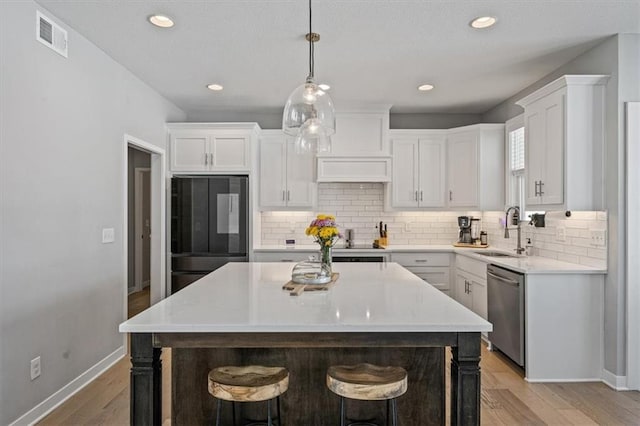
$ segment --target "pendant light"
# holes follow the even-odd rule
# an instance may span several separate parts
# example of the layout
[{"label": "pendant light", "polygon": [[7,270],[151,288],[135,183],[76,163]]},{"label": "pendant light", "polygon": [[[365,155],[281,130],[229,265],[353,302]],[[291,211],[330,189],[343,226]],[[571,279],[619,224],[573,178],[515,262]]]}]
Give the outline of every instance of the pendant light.
[{"label": "pendant light", "polygon": [[304,84],[297,87],[290,95],[285,105],[283,115],[283,132],[289,135],[296,136],[296,151],[301,152],[315,151],[320,152],[330,152],[331,144],[329,136],[335,133],[335,112],[332,100],[327,92],[321,89],[314,79],[314,43],[320,40],[319,34],[312,32],[312,15],[311,0],[309,0],[309,33],[305,36],[309,44],[309,73]]}]

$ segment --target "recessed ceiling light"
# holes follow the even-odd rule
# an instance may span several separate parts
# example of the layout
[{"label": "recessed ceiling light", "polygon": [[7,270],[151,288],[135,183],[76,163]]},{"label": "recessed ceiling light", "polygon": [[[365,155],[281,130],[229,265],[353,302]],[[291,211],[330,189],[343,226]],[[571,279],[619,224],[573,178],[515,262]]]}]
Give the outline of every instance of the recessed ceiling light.
[{"label": "recessed ceiling light", "polygon": [[490,16],[485,16],[481,17],[478,17],[471,21],[470,26],[477,29],[481,29],[490,27],[494,25],[497,21],[498,20],[494,17]]},{"label": "recessed ceiling light", "polygon": [[419,86],[418,85],[418,90],[421,91],[429,91],[435,88],[434,87],[434,86],[430,84],[424,84]]},{"label": "recessed ceiling light", "polygon": [[151,15],[148,19],[150,23],[151,23],[156,26],[163,28],[169,28],[174,26],[174,23],[172,19],[167,16],[163,15]]},{"label": "recessed ceiling light", "polygon": [[223,90],[223,86],[219,84],[211,84],[207,85],[207,88],[213,91],[219,91]]},{"label": "recessed ceiling light", "polygon": [[326,91],[330,89],[330,86],[327,84],[319,84],[318,87],[323,90]]}]

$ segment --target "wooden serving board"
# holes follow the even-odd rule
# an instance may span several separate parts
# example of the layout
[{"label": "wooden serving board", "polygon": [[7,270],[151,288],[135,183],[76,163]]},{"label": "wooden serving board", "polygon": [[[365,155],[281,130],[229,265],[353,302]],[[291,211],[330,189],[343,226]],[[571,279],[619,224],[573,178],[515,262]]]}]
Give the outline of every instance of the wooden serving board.
[{"label": "wooden serving board", "polygon": [[480,248],[486,248],[490,246],[487,244],[479,244],[461,243],[457,242],[452,244],[455,247],[461,247]]},{"label": "wooden serving board", "polygon": [[295,283],[291,280],[282,286],[283,290],[289,291],[290,296],[296,296],[300,295],[303,291],[326,291],[330,289],[335,283],[338,279],[340,274],[333,272],[331,281],[325,284],[303,284]]}]

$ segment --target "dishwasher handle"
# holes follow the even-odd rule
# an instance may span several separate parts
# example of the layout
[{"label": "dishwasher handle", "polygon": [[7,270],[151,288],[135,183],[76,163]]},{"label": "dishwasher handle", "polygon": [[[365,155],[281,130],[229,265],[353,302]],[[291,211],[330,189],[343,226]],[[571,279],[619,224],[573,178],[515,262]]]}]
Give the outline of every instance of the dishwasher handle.
[{"label": "dishwasher handle", "polygon": [[505,283],[512,286],[516,287],[520,286],[518,281],[511,280],[498,275],[496,275],[488,271],[487,270],[487,275],[497,280]]}]

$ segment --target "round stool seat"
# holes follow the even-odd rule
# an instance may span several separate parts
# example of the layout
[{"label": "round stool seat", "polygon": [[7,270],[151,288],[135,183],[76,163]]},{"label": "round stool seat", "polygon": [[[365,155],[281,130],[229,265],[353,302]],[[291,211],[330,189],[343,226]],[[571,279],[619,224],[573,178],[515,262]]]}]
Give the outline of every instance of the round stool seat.
[{"label": "round stool seat", "polygon": [[328,368],[326,379],[327,385],[330,390],[338,395],[351,399],[364,400],[386,400],[395,398],[404,394],[407,389],[407,374],[406,370],[400,367],[386,366],[379,366],[365,363],[351,366],[332,366]]},{"label": "round stool seat", "polygon": [[289,382],[289,374],[286,368],[280,367],[250,366],[225,366],[213,369],[209,372],[208,381],[208,389],[210,394],[216,398],[228,401],[243,402],[255,402],[269,400],[278,397],[287,391]]}]

